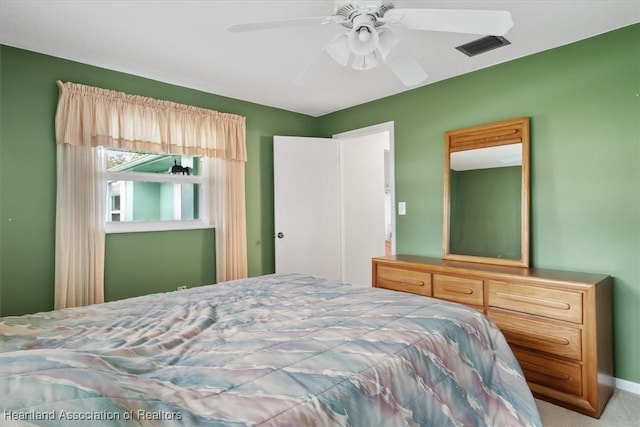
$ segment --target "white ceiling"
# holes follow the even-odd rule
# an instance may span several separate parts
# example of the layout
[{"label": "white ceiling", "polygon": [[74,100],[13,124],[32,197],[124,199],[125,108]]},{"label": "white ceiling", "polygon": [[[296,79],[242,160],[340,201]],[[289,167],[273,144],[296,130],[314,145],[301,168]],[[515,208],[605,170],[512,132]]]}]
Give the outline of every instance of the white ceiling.
[{"label": "white ceiling", "polygon": [[[103,1],[81,0],[53,1],[16,1],[0,0],[0,43],[212,93],[311,115],[318,116],[412,89],[403,86],[385,66],[362,72],[338,65],[323,51],[323,47],[345,28],[336,24],[320,25],[246,33],[230,33],[225,30],[230,24],[329,15],[335,11],[335,1],[275,1],[265,0],[243,1]],[[573,42],[629,25],[640,21],[640,0],[570,1],[394,1],[395,8],[431,8],[509,10],[515,26],[505,35],[512,45],[470,58],[455,50],[455,46],[477,39],[478,35],[399,30],[402,41],[429,75],[424,85]],[[291,84],[301,74],[303,84]]]}]

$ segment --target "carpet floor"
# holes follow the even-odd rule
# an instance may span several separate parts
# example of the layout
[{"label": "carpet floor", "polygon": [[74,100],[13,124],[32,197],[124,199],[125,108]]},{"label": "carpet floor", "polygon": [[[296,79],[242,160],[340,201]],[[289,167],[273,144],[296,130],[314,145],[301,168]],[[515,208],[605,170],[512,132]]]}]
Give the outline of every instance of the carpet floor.
[{"label": "carpet floor", "polygon": [[543,423],[544,427],[636,427],[640,426],[640,395],[616,389],[599,420],[580,414],[538,399],[536,401]]}]

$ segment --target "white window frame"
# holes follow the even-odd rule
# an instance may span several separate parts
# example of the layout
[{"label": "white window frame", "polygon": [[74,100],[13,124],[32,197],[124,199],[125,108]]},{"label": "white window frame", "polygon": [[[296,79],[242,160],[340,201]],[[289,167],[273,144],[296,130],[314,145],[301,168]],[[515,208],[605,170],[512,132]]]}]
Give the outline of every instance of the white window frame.
[{"label": "white window frame", "polygon": [[[106,187],[110,181],[135,181],[169,183],[179,184],[190,183],[199,185],[199,205],[198,219],[190,220],[137,221],[109,221],[107,212],[104,213],[105,229],[106,234],[119,233],[200,229],[213,228],[209,208],[210,204],[209,165],[208,158],[201,158],[200,175],[178,175],[138,172],[118,171],[105,171],[103,185]],[[121,199],[121,211],[123,205]]]}]

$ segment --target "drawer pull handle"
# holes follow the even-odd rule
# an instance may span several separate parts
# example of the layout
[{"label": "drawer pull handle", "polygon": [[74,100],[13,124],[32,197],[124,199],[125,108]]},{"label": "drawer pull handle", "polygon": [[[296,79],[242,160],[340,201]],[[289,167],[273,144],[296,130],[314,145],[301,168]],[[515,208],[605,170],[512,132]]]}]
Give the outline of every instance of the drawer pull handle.
[{"label": "drawer pull handle", "polygon": [[571,305],[567,303],[561,302],[554,300],[550,300],[541,298],[529,297],[520,295],[497,292],[496,296],[500,298],[521,302],[538,305],[540,305],[561,310],[571,310]]},{"label": "drawer pull handle", "polygon": [[470,288],[454,287],[449,287],[447,286],[442,288],[445,291],[462,294],[471,295],[474,293],[474,290]]},{"label": "drawer pull handle", "polygon": [[381,275],[379,279],[400,283],[416,286],[425,286],[425,282],[421,280],[416,279],[412,279],[400,276],[385,275]]},{"label": "drawer pull handle", "polygon": [[565,381],[567,381],[571,378],[569,375],[563,372],[555,370],[550,369],[540,366],[525,362],[520,362],[523,369],[535,372],[551,377]]}]

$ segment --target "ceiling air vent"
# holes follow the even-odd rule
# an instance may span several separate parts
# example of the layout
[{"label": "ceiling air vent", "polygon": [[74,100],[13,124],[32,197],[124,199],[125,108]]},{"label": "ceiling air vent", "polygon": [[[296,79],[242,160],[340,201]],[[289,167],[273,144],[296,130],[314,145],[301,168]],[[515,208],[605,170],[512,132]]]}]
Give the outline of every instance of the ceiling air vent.
[{"label": "ceiling air vent", "polygon": [[460,51],[470,57],[495,49],[501,47],[511,44],[506,38],[499,36],[487,36],[462,45],[456,47],[456,49]]}]

